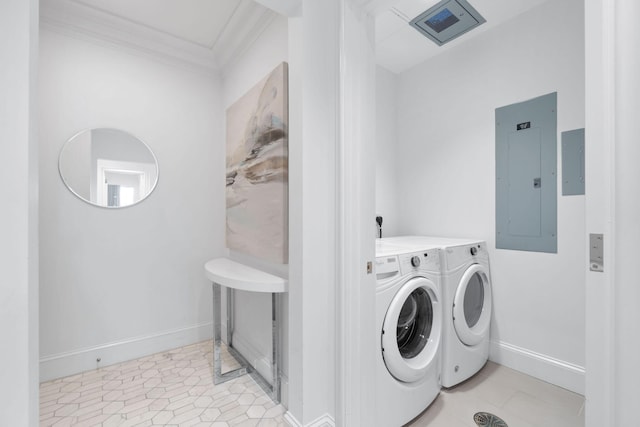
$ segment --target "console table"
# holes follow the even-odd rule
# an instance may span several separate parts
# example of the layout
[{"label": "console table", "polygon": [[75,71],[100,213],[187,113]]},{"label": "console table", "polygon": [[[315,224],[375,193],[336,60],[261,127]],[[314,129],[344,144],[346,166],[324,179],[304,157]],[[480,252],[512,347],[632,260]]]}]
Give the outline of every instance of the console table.
[{"label": "console table", "polygon": [[[227,258],[217,258],[206,262],[205,267],[205,276],[213,282],[214,350],[214,384],[222,383],[246,374],[250,375],[276,403],[280,402],[280,374],[277,363],[280,359],[280,327],[279,302],[276,294],[287,292],[288,280],[245,265]],[[234,296],[234,290],[240,290],[254,292],[267,292],[272,294],[272,349],[271,368],[273,385],[270,385],[247,361],[233,346]],[[227,290],[226,302],[227,306],[227,345],[229,352],[242,367],[223,373],[221,369],[221,286],[225,286]]]}]

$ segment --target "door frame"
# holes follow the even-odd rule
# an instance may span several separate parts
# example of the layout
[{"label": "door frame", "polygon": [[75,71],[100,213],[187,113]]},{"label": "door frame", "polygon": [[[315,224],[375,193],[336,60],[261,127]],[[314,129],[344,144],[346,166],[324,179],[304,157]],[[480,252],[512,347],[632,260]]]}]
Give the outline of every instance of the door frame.
[{"label": "door frame", "polygon": [[589,272],[589,244],[585,249],[586,286],[585,311],[585,427],[616,426],[614,409],[615,395],[615,348],[616,332],[614,316],[615,310],[614,284],[615,238],[613,221],[615,216],[615,126],[615,0],[585,1],[585,136],[586,140],[585,161],[586,183],[585,199],[586,233],[600,233],[604,235],[604,272]]}]

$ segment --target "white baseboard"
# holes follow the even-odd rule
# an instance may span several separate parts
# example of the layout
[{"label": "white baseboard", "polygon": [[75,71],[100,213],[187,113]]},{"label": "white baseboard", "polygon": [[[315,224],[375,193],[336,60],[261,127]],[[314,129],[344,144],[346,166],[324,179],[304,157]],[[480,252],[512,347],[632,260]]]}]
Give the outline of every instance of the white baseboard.
[{"label": "white baseboard", "polygon": [[250,341],[246,339],[240,334],[236,332],[233,336],[233,346],[260,374],[268,382],[272,384],[271,362],[270,357],[261,353]]},{"label": "white baseboard", "polygon": [[286,423],[291,427],[301,427],[301,423],[290,413],[292,412],[286,411],[283,417]]},{"label": "white baseboard", "polygon": [[42,382],[71,375],[130,360],[194,343],[212,338],[213,331],[212,322],[207,322],[188,327],[169,330],[143,336],[135,337],[119,341],[57,354],[40,357],[40,381]]},{"label": "white baseboard", "polygon": [[[236,332],[233,336],[233,346],[254,368],[266,381],[272,384],[271,360],[269,355],[262,354],[250,341],[246,339],[240,334]],[[288,378],[286,374],[282,372],[282,366],[280,366],[281,380],[281,403],[285,408],[288,407]],[[222,336],[226,337],[226,333]]]},{"label": "white baseboard", "polygon": [[519,371],[544,381],[583,395],[585,392],[585,368],[574,364],[503,342],[499,342],[491,341],[489,359],[494,362]]},{"label": "white baseboard", "polygon": [[285,374],[281,374],[281,403],[284,408],[288,408],[288,401],[289,393],[288,386],[289,386],[288,382],[288,378]]},{"label": "white baseboard", "polygon": [[285,420],[291,427],[335,427],[335,420],[329,414],[325,414],[313,421],[304,425],[304,426],[288,411],[284,415]]}]

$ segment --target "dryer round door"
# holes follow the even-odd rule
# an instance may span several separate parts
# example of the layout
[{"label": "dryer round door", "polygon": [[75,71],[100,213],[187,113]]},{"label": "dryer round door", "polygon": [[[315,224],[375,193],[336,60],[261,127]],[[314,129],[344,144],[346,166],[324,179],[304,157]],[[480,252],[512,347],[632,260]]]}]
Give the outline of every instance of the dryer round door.
[{"label": "dryer round door", "polygon": [[491,285],[488,273],[485,267],[479,264],[474,264],[466,270],[459,283],[455,293],[453,311],[453,319],[454,327],[458,337],[463,344],[470,346],[477,345],[488,336],[490,328],[490,322],[492,307],[492,296]]},{"label": "dryer round door", "polygon": [[422,277],[417,277],[409,280],[401,287],[392,300],[389,306],[384,320],[382,334],[382,344],[383,358],[388,371],[398,380],[405,382],[414,382],[420,380],[425,374],[436,357],[440,342],[441,330],[441,311],[440,298],[436,285],[431,281]]}]

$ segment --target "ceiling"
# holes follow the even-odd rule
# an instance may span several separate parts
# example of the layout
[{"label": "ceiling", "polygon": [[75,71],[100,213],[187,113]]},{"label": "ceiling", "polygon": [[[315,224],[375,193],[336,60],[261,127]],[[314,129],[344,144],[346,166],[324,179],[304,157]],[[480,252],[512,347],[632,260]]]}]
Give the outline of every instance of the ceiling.
[{"label": "ceiling", "polygon": [[422,35],[408,24],[411,20],[439,2],[439,0],[397,0],[378,10],[376,17],[376,57],[377,63],[387,69],[396,73],[402,72],[449,49],[453,48],[486,31],[507,21],[548,0],[468,0],[471,5],[485,18],[487,22],[454,40],[440,47]]},{"label": "ceiling", "polygon": [[[127,46],[142,48],[151,53],[168,56],[213,69],[220,69],[239,55],[253,42],[275,17],[277,12],[287,15],[293,14],[299,10],[301,0],[144,0],[41,0],[41,19],[44,25],[60,31],[70,31],[115,42]],[[435,4],[439,0],[356,0],[376,15],[376,57],[378,64],[396,73],[402,72],[430,58],[456,46],[548,0],[470,0],[471,5],[488,21],[472,31],[440,47],[409,26],[409,21]]]}]

